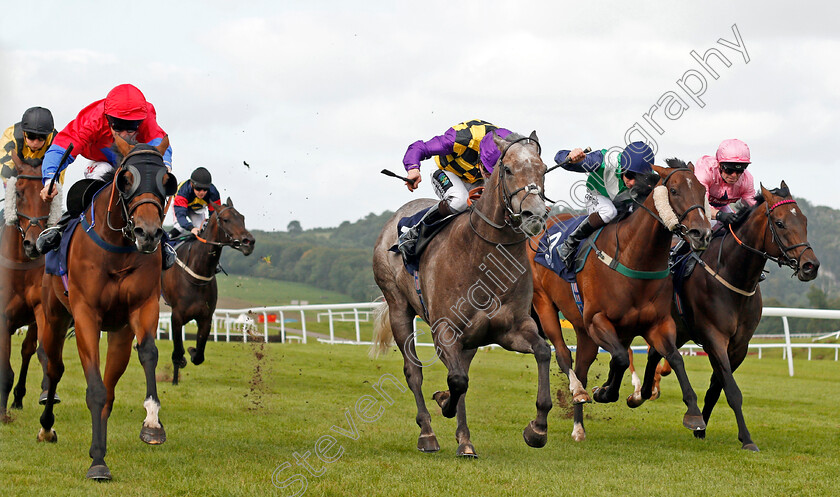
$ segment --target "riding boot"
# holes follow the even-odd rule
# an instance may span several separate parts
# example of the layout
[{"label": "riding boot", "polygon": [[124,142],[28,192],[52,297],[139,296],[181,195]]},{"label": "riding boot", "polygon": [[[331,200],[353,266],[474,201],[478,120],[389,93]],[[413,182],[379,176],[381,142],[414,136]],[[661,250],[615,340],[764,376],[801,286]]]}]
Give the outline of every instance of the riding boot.
[{"label": "riding boot", "polygon": [[175,263],[177,255],[175,250],[169,243],[169,238],[165,233],[164,236],[160,243],[162,252],[162,269],[167,270],[172,267]]},{"label": "riding boot", "polygon": [[563,260],[566,267],[572,269],[574,264],[574,260],[580,243],[587,238],[598,229],[606,225],[603,221],[598,213],[594,212],[587,217],[569,236],[564,242],[558,250],[559,257]]},{"label": "riding boot", "polygon": [[59,220],[56,225],[48,227],[42,231],[36,241],[36,249],[38,253],[43,255],[50,251],[55,250],[59,247],[64,229],[72,218],[76,216],[77,214],[70,211],[65,211]]},{"label": "riding boot", "polygon": [[452,214],[447,201],[442,200],[435,206],[431,207],[420,220],[420,221],[410,228],[404,230],[400,235],[398,241],[398,248],[405,259],[409,259],[415,254],[415,250],[419,235],[420,229],[423,224],[432,225]]}]

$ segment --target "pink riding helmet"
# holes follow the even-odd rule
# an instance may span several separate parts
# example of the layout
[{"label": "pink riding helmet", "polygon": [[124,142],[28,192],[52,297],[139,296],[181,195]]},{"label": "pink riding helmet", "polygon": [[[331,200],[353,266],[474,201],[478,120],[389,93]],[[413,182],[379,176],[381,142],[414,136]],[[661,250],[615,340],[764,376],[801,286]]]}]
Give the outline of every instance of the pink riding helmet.
[{"label": "pink riding helmet", "polygon": [[727,139],[722,142],[719,147],[716,154],[716,159],[718,163],[728,162],[735,163],[743,163],[747,164],[751,163],[749,147],[743,141],[736,139]]}]

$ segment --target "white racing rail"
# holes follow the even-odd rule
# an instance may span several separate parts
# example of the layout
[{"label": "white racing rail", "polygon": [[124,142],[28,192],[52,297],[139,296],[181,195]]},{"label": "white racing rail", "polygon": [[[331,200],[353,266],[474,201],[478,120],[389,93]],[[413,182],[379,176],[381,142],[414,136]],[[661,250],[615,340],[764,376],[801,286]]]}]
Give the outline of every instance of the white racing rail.
[{"label": "white racing rail", "polygon": [[[231,337],[246,343],[249,339],[269,341],[273,333],[281,342],[294,341],[307,343],[310,338],[315,338],[322,343],[339,344],[370,345],[371,341],[362,339],[362,335],[370,338],[372,331],[371,313],[381,302],[277,306],[237,309],[219,309],[215,311],[211,333],[213,341],[219,341],[221,336],[225,342],[231,342]],[[790,377],[794,375],[793,348],[807,348],[809,361],[812,349],[834,349],[834,361],[840,360],[840,343],[792,343],[788,318],[832,319],[840,321],[840,310],[764,307],[762,317],[782,317],[784,332],[784,343],[772,344],[750,344],[750,349],[757,349],[759,359],[764,349],[783,349],[783,358],[787,358]],[[350,339],[336,337],[335,322],[354,322],[355,337]],[[160,313],[157,338],[171,338],[170,313]],[[328,335],[307,330],[307,320],[319,322],[325,317],[328,323]],[[428,340],[417,342],[417,336],[430,335],[422,332],[415,335],[415,343],[419,346],[433,346]],[[687,344],[682,349],[691,353],[702,349],[699,345]],[[634,352],[646,352],[646,347],[634,347]]]}]

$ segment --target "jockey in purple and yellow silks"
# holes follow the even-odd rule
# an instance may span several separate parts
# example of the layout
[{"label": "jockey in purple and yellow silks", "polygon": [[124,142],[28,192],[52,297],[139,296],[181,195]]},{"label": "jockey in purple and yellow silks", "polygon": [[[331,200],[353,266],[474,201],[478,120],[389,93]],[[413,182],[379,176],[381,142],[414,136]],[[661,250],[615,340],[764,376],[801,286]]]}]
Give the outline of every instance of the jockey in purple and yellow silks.
[{"label": "jockey in purple and yellow silks", "polygon": [[410,144],[402,162],[408,174],[406,185],[410,191],[414,191],[422,180],[420,172],[420,162],[434,157],[439,168],[431,173],[432,184],[436,194],[441,199],[437,206],[432,207],[419,223],[402,234],[398,244],[400,249],[412,247],[417,237],[418,227],[421,223],[432,224],[448,216],[466,210],[469,190],[482,185],[485,177],[491,174],[500,153],[492,138],[492,130],[501,138],[507,137],[511,132],[481,120],[469,120],[451,127],[442,135],[436,136],[427,141],[420,140]]},{"label": "jockey in purple and yellow silks", "polygon": [[20,122],[7,128],[0,139],[0,174],[5,185],[8,178],[17,174],[16,170],[17,164],[27,164],[32,167],[37,167],[41,165],[45,154],[52,142],[57,132],[54,128],[53,116],[48,109],[41,107],[32,107],[25,111]]}]

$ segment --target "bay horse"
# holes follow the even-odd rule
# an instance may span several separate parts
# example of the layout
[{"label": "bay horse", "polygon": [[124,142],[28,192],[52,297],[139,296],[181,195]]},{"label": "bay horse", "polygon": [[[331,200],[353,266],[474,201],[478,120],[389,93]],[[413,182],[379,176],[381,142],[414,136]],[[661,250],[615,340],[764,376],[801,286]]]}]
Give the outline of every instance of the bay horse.
[{"label": "bay horse", "polygon": [[422,452],[437,452],[440,447],[431,426],[431,418],[421,391],[423,365],[416,354],[412,324],[416,314],[431,325],[436,354],[447,368],[448,391],[433,394],[446,418],[457,417],[457,456],[476,457],[466,420],[465,401],[470,363],[479,347],[495,343],[509,350],[535,355],[538,367],[537,417],[526,426],[522,436],[530,447],[543,447],[547,439],[547,415],[552,406],[549,385],[550,348],[538,334],[537,327],[530,315],[532,284],[527,268],[526,241],[542,230],[546,214],[543,187],[546,167],[540,157],[540,149],[535,132],[527,138],[514,133],[503,139],[493,134],[494,142],[502,154],[486,183],[483,195],[463,214],[456,217],[431,240],[420,258],[419,272],[413,275],[405,270],[401,256],[388,250],[397,243],[398,220],[435,204],[432,199],[418,199],[403,205],[386,223],[375,245],[373,261],[374,277],[386,300],[376,311],[372,352],[386,351],[394,339],[404,358],[404,373],[417,405],[416,423],[421,427],[417,447]]},{"label": "bay horse", "polygon": [[[592,397],[596,402],[615,402],[618,398],[620,385],[628,364],[628,348],[634,337],[641,336],[670,361],[678,377],[687,409],[683,423],[689,429],[696,430],[704,427],[696,396],[691,386],[676,344],[676,327],[670,313],[670,300],[673,286],[668,269],[669,248],[673,232],[683,236],[695,250],[706,249],[711,234],[704,188],[694,175],[692,164],[670,159],[668,167],[652,166],[658,176],[657,185],[637,209],[624,219],[606,225],[595,242],[593,252],[576,276],[583,302],[582,312],[577,308],[572,286],[553,271],[533,261],[536,251],[528,249],[534,281],[533,307],[541,328],[554,345],[559,366],[568,375],[574,406],[574,424],[572,439],[584,441],[583,404],[592,400],[586,390],[588,370],[597,356],[599,345],[611,354],[608,379],[601,388],[595,387]],[[557,311],[573,324],[577,338],[576,366],[573,371],[571,354],[563,338]],[[653,392],[643,390],[644,399],[649,399]]]},{"label": "bay horse", "polygon": [[[5,198],[5,222],[0,237],[0,324],[0,419],[7,420],[6,413],[9,395],[14,381],[14,373],[10,364],[11,348],[11,334],[20,327],[27,326],[27,330],[21,349],[21,368],[18,382],[14,389],[13,409],[22,409],[22,401],[26,391],[26,380],[30,361],[37,348],[37,334],[36,313],[42,313],[41,300],[41,282],[45,266],[44,258],[35,249],[35,241],[42,230],[49,224],[55,224],[61,213],[61,194],[57,195],[51,203],[41,201],[39,193],[42,187],[41,167],[15,161],[17,174],[8,179]],[[42,350],[39,350],[39,358],[45,364]],[[46,382],[44,378],[41,390],[45,390]]]},{"label": "bay horse", "polygon": [[229,197],[224,205],[216,206],[198,237],[183,244],[177,249],[176,268],[162,272],[161,280],[163,296],[172,308],[171,321],[171,329],[174,346],[172,357],[174,368],[172,384],[176,386],[179,382],[179,369],[186,366],[182,333],[182,327],[191,320],[195,319],[198,326],[196,348],[189,347],[192,364],[199,365],[203,363],[206,344],[211,328],[218,295],[218,291],[215,271],[220,259],[223,247],[229,246],[247,256],[254,251],[255,239],[245,227],[244,216],[235,209]]},{"label": "bay horse", "polygon": [[[157,148],[141,143],[132,148],[118,136],[114,136],[116,147],[123,157],[111,183],[100,191],[80,217],[74,233],[69,227],[63,236],[68,237],[66,287],[59,276],[45,274],[41,291],[45,317],[43,327],[39,322],[39,337],[47,356],[48,395],[37,440],[55,442],[53,396],[64,369],[62,354],[65,333],[72,315],[78,351],[87,384],[86,402],[92,417],[91,465],[86,476],[91,479],[110,480],[112,475],[105,461],[108,419],[114,403],[116,384],[126,368],[131,355],[132,343],[136,337],[136,349],[146,377],[145,409],[147,413],[140,432],[141,440],[149,444],[161,444],[167,439],[159,417],[160,403],[157,392],[155,374],[158,352],[154,342],[159,314],[161,252],[158,248],[163,234],[164,200],[177,191],[177,180],[164,166],[162,155],[170,143],[167,136]],[[108,347],[104,376],[100,372],[100,329],[108,332]]]},{"label": "bay horse", "polygon": [[[799,281],[810,281],[816,278],[820,264],[807,238],[807,219],[791,195],[786,183],[782,181],[779,189],[769,190],[762,186],[756,198],[757,202],[745,215],[745,219],[734,227],[720,226],[707,251],[699,257],[698,265],[684,281],[679,297],[679,310],[675,302],[672,310],[677,326],[677,343],[680,347],[690,339],[702,346],[708,356],[713,369],[709,388],[706,392],[702,414],[706,424],[722,391],[735,415],[738,428],[738,438],[744,450],[759,451],[747,428],[742,411],[742,395],[733,375],[747,355],[749,343],[761,318],[762,298],[758,284],[761,273],[768,260],[790,267]],[[654,381],[652,376],[661,357],[655,350],[648,357],[645,379],[646,383]],[[694,431],[694,437],[705,439],[706,429]]]}]

